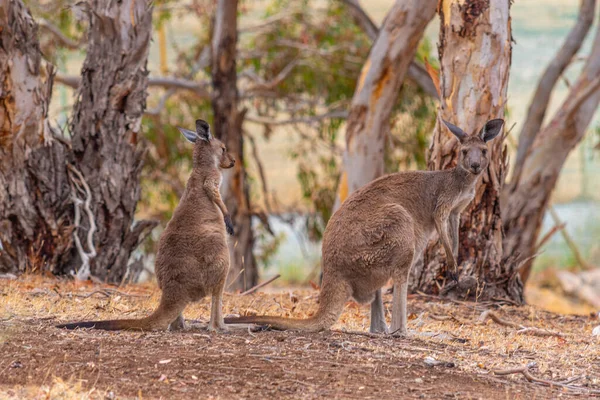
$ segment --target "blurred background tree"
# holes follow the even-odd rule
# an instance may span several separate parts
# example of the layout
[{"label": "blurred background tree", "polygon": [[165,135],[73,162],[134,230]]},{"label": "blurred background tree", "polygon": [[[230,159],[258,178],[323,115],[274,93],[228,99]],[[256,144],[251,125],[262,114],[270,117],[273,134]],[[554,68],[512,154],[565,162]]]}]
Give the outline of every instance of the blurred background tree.
[{"label": "blurred background tree", "polygon": [[[54,125],[55,150],[67,152],[58,156],[81,173],[91,190],[94,217],[93,250],[88,245],[89,222],[84,207],[76,225],[72,189],[82,201],[86,194],[77,190],[78,177],[66,167],[63,172],[53,166],[55,183],[33,177],[13,177],[33,183],[29,193],[54,193],[54,204],[46,194],[31,199],[38,207],[33,230],[6,228],[15,224],[14,207],[0,209],[3,231],[0,261],[3,270],[45,270],[63,274],[83,270],[82,254],[88,256],[92,276],[113,281],[134,280],[152,270],[155,243],[183,191],[191,165],[191,151],[174,126],[191,126],[198,116],[208,120],[218,136],[224,137],[242,162],[223,186],[229,207],[235,211],[238,234],[232,242],[233,264],[229,290],[241,290],[255,284],[261,275],[278,272],[288,265],[308,264],[295,275],[313,277],[309,272],[318,266],[320,238],[335,207],[349,191],[342,174],[347,168],[343,161],[352,128],[353,99],[359,87],[361,72],[382,67],[368,64],[388,14],[394,11],[392,2],[347,0],[262,0],[258,1],[164,0],[152,2],[152,21],[145,30],[153,36],[149,47],[147,79],[140,68],[140,93],[148,101],[131,101],[144,108],[140,126],[125,108],[116,114],[129,122],[122,128],[107,131],[98,115],[76,116],[84,108],[85,95],[72,99],[74,93],[84,94],[89,81],[109,91],[117,81],[127,82],[126,74],[117,73],[112,80],[98,81],[89,67],[93,62],[111,68],[115,58],[108,50],[95,53],[95,46],[110,46],[95,38],[85,1],[74,8],[70,1],[24,1],[38,27],[28,41],[42,49],[37,78],[46,96],[35,108],[36,118]],[[510,272],[542,248],[548,250],[538,258],[537,265],[557,265],[557,242],[569,254],[575,254],[557,232],[573,234],[579,220],[595,221],[573,240],[587,266],[600,263],[600,252],[586,239],[598,230],[597,183],[588,177],[598,170],[597,141],[583,136],[590,128],[598,130],[595,114],[599,94],[594,77],[597,60],[596,0],[561,2],[547,0],[552,4],[540,11],[528,3],[512,6],[512,34],[517,40],[505,107],[508,131],[515,121],[522,135],[512,130],[505,140],[510,155],[516,151],[518,162],[497,176],[508,179],[501,192],[502,215],[491,213],[502,220],[494,263],[473,249],[486,248],[478,241],[484,236],[465,227],[461,250],[463,273],[487,281],[504,282],[506,274],[472,272],[490,269],[482,266],[511,260]],[[441,145],[437,122],[438,92],[430,74],[444,80],[444,48],[465,45],[459,41],[440,43],[441,65],[434,47],[441,21],[434,16],[412,56],[398,59],[393,71],[401,76],[390,88],[388,110],[377,124],[383,129],[376,147],[384,149],[380,157],[373,159],[376,174],[431,167],[430,143]],[[228,48],[235,67],[219,72],[215,57],[219,6],[235,12],[237,46]],[[103,186],[102,165],[112,171],[124,161],[106,161],[114,152],[103,146],[114,139],[131,168],[116,179],[118,207],[111,206]],[[429,273],[419,269],[420,283],[412,287],[435,293],[442,291],[444,262],[431,249]],[[455,15],[470,26],[479,26],[490,10],[468,0]],[[219,112],[223,85],[227,84],[236,118],[231,135]],[[556,205],[557,214],[569,223],[563,231],[544,210],[552,203],[566,203],[577,198],[579,212],[593,217],[575,217],[568,206]],[[11,171],[51,156],[19,160],[3,157],[5,182]],[[86,167],[77,144],[82,134],[90,146],[89,163],[99,169]],[[535,44],[531,37],[549,42],[566,41],[554,56],[548,47]],[[153,222],[132,225],[134,208],[136,220],[154,220],[159,224],[139,247],[137,242],[150,232]],[[533,263],[528,259],[520,270],[519,279],[526,283]],[[3,127],[3,154],[16,131]],[[529,17],[534,12],[552,22],[533,27]],[[46,62],[56,66],[54,91],[45,67]],[[444,146],[442,153],[448,156],[442,167],[452,166],[453,150]],[[538,76],[542,76],[528,113],[526,106]],[[459,112],[458,122],[477,125],[479,121]],[[457,1],[445,0],[438,12],[455,8]],[[46,153],[49,148],[34,140],[29,147]],[[538,158],[551,160],[552,169],[539,168]],[[484,72],[479,83],[491,78],[491,69]],[[115,252],[118,243],[127,244],[123,252]],[[411,1],[397,1],[394,6],[406,7]],[[143,158],[144,165],[139,172],[133,167]],[[522,287],[509,298],[520,299]],[[553,8],[563,10],[558,17],[550,13]],[[105,218],[119,209],[119,218]],[[568,97],[577,103],[558,103]],[[300,260],[290,261],[290,254],[297,254]],[[525,201],[533,192],[537,201]],[[84,251],[77,250],[76,236]],[[464,88],[469,88],[467,73]]]}]

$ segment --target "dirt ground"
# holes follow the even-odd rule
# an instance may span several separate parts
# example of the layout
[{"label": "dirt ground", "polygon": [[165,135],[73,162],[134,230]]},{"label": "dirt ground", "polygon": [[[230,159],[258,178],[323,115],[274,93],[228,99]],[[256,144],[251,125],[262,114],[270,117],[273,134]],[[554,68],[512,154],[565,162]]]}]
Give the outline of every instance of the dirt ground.
[{"label": "dirt ground", "polygon": [[[144,316],[158,302],[158,291],[151,285],[121,287],[81,285],[34,277],[23,280],[0,280],[0,370],[0,398],[80,399],[113,398],[191,399],[302,398],[543,399],[569,397],[588,398],[600,395],[600,342],[590,335],[598,320],[585,316],[559,316],[528,307],[494,307],[488,304],[442,302],[423,296],[412,296],[410,303],[412,336],[408,338],[374,337],[344,332],[340,329],[367,332],[368,307],[349,302],[343,315],[333,331],[312,334],[280,332],[248,332],[210,333],[198,327],[182,332],[142,332],[65,331],[54,328],[55,323],[84,319]],[[230,314],[261,313],[307,317],[314,310],[318,292],[313,289],[292,292],[278,291],[245,296],[229,295],[225,296],[225,313]],[[522,367],[530,363],[536,363],[529,371],[535,379],[563,383],[566,387],[550,387],[545,383],[528,382],[523,374],[497,375],[493,371]],[[186,318],[207,321],[210,302],[206,300],[187,309]],[[485,310],[493,310],[493,314],[514,325],[506,327],[490,319],[479,324],[478,319]],[[391,296],[386,295],[386,307],[390,306]]]}]

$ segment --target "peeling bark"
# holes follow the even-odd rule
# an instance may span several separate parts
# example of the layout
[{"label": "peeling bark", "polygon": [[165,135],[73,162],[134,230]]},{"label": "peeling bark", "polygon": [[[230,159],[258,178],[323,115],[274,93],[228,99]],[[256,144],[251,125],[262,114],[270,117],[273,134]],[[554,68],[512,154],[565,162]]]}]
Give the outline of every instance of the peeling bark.
[{"label": "peeling bark", "polygon": [[69,186],[65,162],[68,147],[54,135],[47,119],[48,105],[51,95],[53,79],[53,69],[50,65],[42,67],[40,50],[37,36],[38,26],[21,0],[0,0],[0,226],[0,272],[51,271],[61,260],[64,253],[71,245],[71,218],[72,208],[69,198]]},{"label": "peeling bark", "polygon": [[[88,48],[81,74],[81,82],[78,90],[70,127],[75,166],[83,175],[92,192],[92,209],[97,227],[95,242],[97,254],[91,261],[91,275],[114,282],[122,280],[126,274],[129,258],[134,250],[157,223],[149,221],[139,221],[133,224],[136,205],[140,197],[140,185],[139,180],[145,148],[140,134],[141,122],[146,102],[146,92],[148,81],[147,61],[152,29],[152,7],[149,1],[131,0],[116,1],[90,0],[86,8],[89,19]],[[73,249],[71,262],[61,266],[67,271],[76,269],[81,263],[77,252]],[[85,240],[86,223],[82,223],[81,241]]]},{"label": "peeling bark", "polygon": [[214,130],[217,137],[226,144],[229,152],[234,155],[236,162],[234,168],[224,171],[224,181],[221,189],[224,200],[234,222],[236,234],[230,240],[230,270],[226,286],[227,290],[245,290],[258,284],[258,271],[253,253],[254,241],[248,183],[244,166],[243,140],[242,127],[245,111],[238,109],[239,94],[237,88],[236,57],[237,31],[237,0],[218,0],[212,43],[212,71],[213,93],[212,103],[214,115]]},{"label": "peeling bark", "polygon": [[[567,97],[549,123],[538,132],[522,163],[520,174],[515,174],[503,192],[503,218],[506,235],[504,242],[504,247],[507,254],[518,254],[522,257],[529,257],[537,252],[537,243],[544,214],[561,170],[569,154],[583,138],[592,119],[600,104],[600,28],[597,28],[591,51],[580,75],[571,87]],[[528,260],[521,269],[522,281],[526,281],[531,270],[532,260]]]},{"label": "peeling bark", "polygon": [[[440,76],[441,101],[438,122],[435,129],[428,157],[428,169],[433,170],[449,169],[456,165],[458,146],[457,140],[440,125],[440,118],[450,121],[470,134],[478,130],[490,119],[503,117],[505,106],[511,56],[511,32],[508,0],[443,0],[439,7],[441,26],[438,48],[441,67]],[[520,303],[523,299],[522,287],[515,270],[515,263],[503,263],[503,237],[500,204],[500,194],[506,171],[506,151],[503,139],[499,137],[490,143],[490,165],[477,184],[475,198],[461,216],[458,260],[461,279],[474,279],[476,289],[468,293],[447,293],[453,296],[476,296],[480,298],[507,297]],[[439,293],[439,285],[443,286],[447,264],[442,247],[437,240],[430,242],[422,261],[412,270],[410,286],[412,290],[418,290],[430,293]]]},{"label": "peeling bark", "polygon": [[[342,0],[347,6],[350,13],[357,24],[367,35],[375,43],[379,34],[379,29],[359,4],[358,0]],[[424,67],[420,65],[417,61],[413,60],[410,64],[407,73],[407,78],[415,83],[428,95],[437,98],[438,94],[430,76],[428,74]]]},{"label": "peeling bark", "polygon": [[413,0],[407,1],[397,0],[386,17],[378,36],[363,67],[352,102],[347,122],[346,141],[346,149],[343,162],[343,171],[336,201],[336,210],[350,192],[351,193],[384,173],[384,146],[390,127],[390,117],[400,89],[428,22],[434,17],[437,0]]}]

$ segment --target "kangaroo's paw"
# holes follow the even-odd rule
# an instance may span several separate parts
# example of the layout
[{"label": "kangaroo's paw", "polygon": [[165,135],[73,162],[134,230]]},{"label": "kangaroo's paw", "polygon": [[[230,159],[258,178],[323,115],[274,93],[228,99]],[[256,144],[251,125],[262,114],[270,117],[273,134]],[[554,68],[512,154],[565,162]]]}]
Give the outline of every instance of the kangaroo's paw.
[{"label": "kangaroo's paw", "polygon": [[221,321],[221,322],[216,323],[210,322],[207,327],[207,331],[213,332],[224,333],[229,331],[229,329],[225,323]]},{"label": "kangaroo's paw", "polygon": [[391,336],[399,338],[407,338],[411,336],[407,330],[406,328],[398,328],[394,330],[393,330],[390,332]]},{"label": "kangaroo's paw", "polygon": [[379,334],[388,334],[389,330],[387,324],[383,321],[373,321],[370,326],[370,330],[369,331],[370,333]]}]

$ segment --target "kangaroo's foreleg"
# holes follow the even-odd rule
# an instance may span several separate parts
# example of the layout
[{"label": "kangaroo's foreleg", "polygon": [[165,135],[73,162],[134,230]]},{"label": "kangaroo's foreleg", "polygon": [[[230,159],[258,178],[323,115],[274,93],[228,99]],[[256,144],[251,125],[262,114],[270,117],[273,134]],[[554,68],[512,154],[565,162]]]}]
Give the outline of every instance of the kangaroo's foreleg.
[{"label": "kangaroo's foreleg", "polygon": [[457,280],[457,274],[458,270],[455,258],[454,257],[450,243],[449,234],[449,230],[448,215],[441,215],[439,214],[434,217],[436,229],[443,246],[445,250],[447,262],[449,269],[449,274],[453,280]]},{"label": "kangaroo's foreleg", "polygon": [[220,195],[219,189],[221,177],[219,176],[206,178],[203,185],[206,192],[208,196],[211,200],[221,211],[223,215],[226,228],[228,235],[234,235],[234,229],[230,214],[228,212],[227,208],[222,199]]},{"label": "kangaroo's foreleg", "polygon": [[459,234],[460,216],[460,212],[454,211],[450,214],[449,221],[449,234],[452,246],[452,250],[454,258],[458,258]]},{"label": "kangaroo's foreleg", "polygon": [[375,298],[371,303],[370,324],[370,333],[388,333],[387,325],[385,319],[385,310],[383,305],[382,290],[381,288],[376,291]]}]

